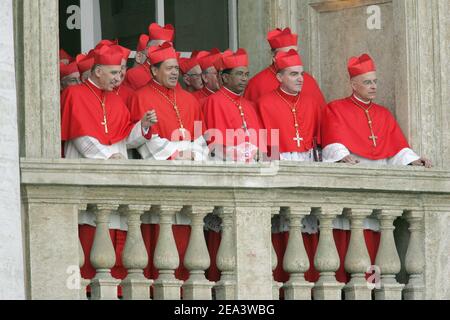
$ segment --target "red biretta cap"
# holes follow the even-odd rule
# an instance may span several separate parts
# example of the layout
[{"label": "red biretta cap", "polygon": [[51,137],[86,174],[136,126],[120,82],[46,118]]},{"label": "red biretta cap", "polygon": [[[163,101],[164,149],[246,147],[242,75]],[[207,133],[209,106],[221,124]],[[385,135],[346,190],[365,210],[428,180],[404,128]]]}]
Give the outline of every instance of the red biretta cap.
[{"label": "red biretta cap", "polygon": [[178,60],[180,69],[183,74],[185,74],[187,73],[196,66],[200,64],[198,62],[195,56],[190,58],[179,58]]},{"label": "red biretta cap", "polygon": [[169,42],[166,42],[158,46],[154,46],[150,47],[147,51],[147,56],[150,61],[152,65],[162,62],[169,59],[177,59],[178,55],[173,47]]},{"label": "red biretta cap", "polygon": [[60,49],[59,52],[59,59],[61,60],[65,59],[69,61],[69,63],[74,61],[74,58],[67,53],[64,49]]},{"label": "red biretta cap", "polygon": [[351,57],[348,62],[348,70],[350,77],[351,78],[363,74],[374,71],[376,71],[376,68],[373,59],[367,54],[362,54],[361,56],[357,57]]},{"label": "red biretta cap", "polygon": [[[203,51],[199,53],[200,57],[198,57],[199,62],[200,66],[202,69],[204,71],[211,67],[216,67],[216,62],[221,59],[221,53],[219,49],[215,48],[213,48],[210,52],[204,51]],[[208,54],[203,54],[203,52],[205,52]]]},{"label": "red biretta cap", "polygon": [[95,64],[104,65],[121,65],[123,57],[123,53],[121,49],[116,46],[112,47],[107,46],[103,46],[98,49],[95,50],[94,58],[94,62]]},{"label": "red biretta cap", "polygon": [[117,39],[115,40],[102,40],[96,45],[94,49],[98,49],[104,46],[108,46],[109,48],[109,46],[118,45],[118,41]]},{"label": "red biretta cap", "polygon": [[111,48],[115,50],[120,51],[122,53],[123,59],[127,60],[128,59],[131,52],[131,50],[122,46],[118,45],[114,45],[109,48]]},{"label": "red biretta cap", "polygon": [[233,69],[239,67],[248,66],[248,56],[246,51],[242,48],[240,48],[234,53],[230,50],[226,50],[222,55],[222,66],[224,70],[229,69]]},{"label": "red biretta cap", "polygon": [[293,49],[292,49],[287,52],[278,52],[275,57],[275,65],[277,69],[278,70],[282,70],[289,67],[296,66],[302,66],[303,64],[301,60],[301,58],[297,51]]},{"label": "red biretta cap", "polygon": [[139,38],[138,43],[137,49],[136,51],[138,52],[146,50],[147,46],[148,43],[150,38],[149,37],[147,34],[141,34]]},{"label": "red biretta cap", "polygon": [[278,28],[269,32],[267,36],[267,39],[272,49],[276,49],[286,47],[293,46],[297,46],[298,44],[298,35],[296,34],[291,33],[291,32],[290,28],[286,28],[282,30]]},{"label": "red biretta cap", "polygon": [[148,28],[149,34],[149,40],[162,40],[170,42],[173,42],[175,35],[175,30],[172,24],[167,24],[163,27],[162,27],[156,23],[151,23]]},{"label": "red biretta cap", "polygon": [[88,54],[78,54],[76,58],[77,66],[78,64],[78,69],[81,74],[91,69],[93,69],[92,68],[94,64],[94,50],[90,50]]},{"label": "red biretta cap", "polygon": [[79,73],[78,67],[76,62],[75,61],[71,63],[70,63],[67,65],[63,63],[60,63],[60,79],[62,79],[67,76],[74,73]]}]

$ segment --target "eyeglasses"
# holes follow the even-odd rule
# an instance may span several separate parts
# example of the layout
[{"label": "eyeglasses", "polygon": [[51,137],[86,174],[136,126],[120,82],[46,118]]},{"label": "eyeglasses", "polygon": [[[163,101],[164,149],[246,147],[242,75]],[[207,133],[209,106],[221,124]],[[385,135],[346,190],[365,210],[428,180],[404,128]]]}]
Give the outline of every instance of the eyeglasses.
[{"label": "eyeglasses", "polygon": [[197,78],[201,77],[201,74],[185,74],[188,76],[192,78]]}]

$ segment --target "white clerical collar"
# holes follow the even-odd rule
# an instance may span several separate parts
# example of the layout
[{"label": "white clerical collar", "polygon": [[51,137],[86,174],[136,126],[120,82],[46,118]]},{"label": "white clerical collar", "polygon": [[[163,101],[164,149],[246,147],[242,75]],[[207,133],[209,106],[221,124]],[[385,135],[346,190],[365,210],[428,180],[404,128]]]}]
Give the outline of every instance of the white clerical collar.
[{"label": "white clerical collar", "polygon": [[205,86],[205,89],[209,91],[210,93],[214,94],[215,92],[211,90]]},{"label": "white clerical collar", "polygon": [[297,97],[299,93],[295,94],[293,94],[289,93],[284,90],[282,90],[284,89],[280,87],[280,90],[287,95],[296,97],[296,95]]},{"label": "white clerical collar", "polygon": [[89,78],[87,80],[93,85],[100,90],[103,90]]},{"label": "white clerical collar", "polygon": [[239,94],[236,93],[227,88],[228,87],[223,86],[224,89],[236,96],[242,96],[243,93]]},{"label": "white clerical collar", "polygon": [[368,105],[372,102],[370,101],[368,102],[364,101],[358,97],[354,94],[353,93],[353,97],[362,103]]}]

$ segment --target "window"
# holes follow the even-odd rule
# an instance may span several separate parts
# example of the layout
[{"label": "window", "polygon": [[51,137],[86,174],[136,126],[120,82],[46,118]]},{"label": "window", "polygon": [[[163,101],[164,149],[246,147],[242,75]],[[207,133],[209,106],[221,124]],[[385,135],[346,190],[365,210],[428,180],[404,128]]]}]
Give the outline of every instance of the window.
[{"label": "window", "polygon": [[[237,49],[237,0],[188,0],[182,1],[166,0],[59,0],[60,8],[60,46],[73,55],[82,52],[88,52],[100,39],[119,39],[120,44],[135,51],[139,35],[147,32],[148,25],[153,21],[163,25],[167,23],[173,24],[176,29],[175,45],[178,51],[190,52],[196,49],[207,50],[216,47],[222,50],[229,48]],[[77,19],[77,24],[72,29],[68,29],[68,20]],[[68,11],[77,7],[79,12],[74,13]]]}]

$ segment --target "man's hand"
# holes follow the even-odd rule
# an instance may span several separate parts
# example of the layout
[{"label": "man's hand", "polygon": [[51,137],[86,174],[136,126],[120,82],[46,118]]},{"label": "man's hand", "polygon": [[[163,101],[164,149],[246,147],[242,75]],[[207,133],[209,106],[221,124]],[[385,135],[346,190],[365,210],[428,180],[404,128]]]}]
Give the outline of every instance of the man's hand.
[{"label": "man's hand", "polygon": [[360,161],[356,159],[356,158],[351,155],[349,155],[345,157],[340,161],[338,162],[345,163],[346,163],[354,165],[360,163]]},{"label": "man's hand", "polygon": [[421,158],[409,164],[415,166],[425,166],[425,168],[431,168],[432,166],[432,161],[426,158],[422,157]]},{"label": "man's hand", "polygon": [[141,125],[144,130],[146,130],[158,122],[157,116],[155,110],[151,110],[147,112],[146,112],[143,117],[141,121]]},{"label": "man's hand", "polygon": [[123,155],[119,153],[116,153],[112,155],[109,159],[110,160],[124,160],[126,159]]}]

